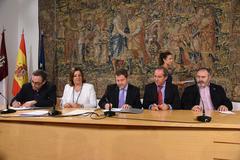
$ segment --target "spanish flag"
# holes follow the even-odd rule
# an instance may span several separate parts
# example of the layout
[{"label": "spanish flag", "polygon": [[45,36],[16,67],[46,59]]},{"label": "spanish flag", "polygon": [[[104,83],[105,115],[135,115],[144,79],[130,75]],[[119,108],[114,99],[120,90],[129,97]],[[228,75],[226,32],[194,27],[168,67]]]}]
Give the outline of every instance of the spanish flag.
[{"label": "spanish flag", "polygon": [[20,90],[23,84],[27,83],[28,81],[27,63],[27,59],[26,52],[24,36],[24,32],[22,32],[20,45],[18,51],[16,63],[16,68],[14,72],[14,77],[13,81],[12,92],[13,96],[17,96],[16,95]]}]

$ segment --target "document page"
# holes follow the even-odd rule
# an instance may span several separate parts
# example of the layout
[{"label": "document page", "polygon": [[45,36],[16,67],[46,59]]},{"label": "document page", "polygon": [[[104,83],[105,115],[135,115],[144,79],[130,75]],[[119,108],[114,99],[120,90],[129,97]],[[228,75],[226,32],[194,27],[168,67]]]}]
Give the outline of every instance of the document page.
[{"label": "document page", "polygon": [[42,109],[46,109],[42,107],[34,107],[36,106],[32,107],[25,107],[21,106],[19,107],[10,107],[8,108],[13,109],[17,111],[25,110],[29,110]]},{"label": "document page", "polygon": [[44,110],[37,110],[39,111],[33,111],[19,114],[21,115],[19,116],[42,116],[47,115],[48,111]]},{"label": "document page", "polygon": [[85,114],[90,112],[94,112],[95,108],[93,109],[76,109],[72,111],[62,114],[64,116],[73,116]]}]

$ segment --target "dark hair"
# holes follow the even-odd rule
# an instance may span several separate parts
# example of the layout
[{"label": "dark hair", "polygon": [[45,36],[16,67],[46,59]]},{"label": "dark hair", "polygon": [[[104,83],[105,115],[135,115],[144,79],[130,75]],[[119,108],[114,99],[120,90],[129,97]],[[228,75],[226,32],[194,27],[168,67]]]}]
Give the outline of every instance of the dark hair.
[{"label": "dark hair", "polygon": [[210,76],[212,73],[212,72],[210,68],[205,67],[201,67],[197,69],[196,73],[202,70],[204,70],[208,72]]},{"label": "dark hair", "polygon": [[69,75],[69,82],[70,86],[73,86],[74,84],[73,80],[74,74],[77,70],[78,71],[81,73],[82,79],[82,83],[85,83],[86,82],[83,72],[79,67],[75,67],[74,69],[73,67]]},{"label": "dark hair", "polygon": [[168,51],[164,52],[161,52],[159,56],[159,65],[163,65],[164,64],[164,60],[168,57],[166,56],[172,55],[172,53]]},{"label": "dark hair", "polygon": [[38,69],[39,70],[35,70],[32,74],[34,76],[38,76],[42,77],[42,81],[46,81],[47,79],[47,73],[45,71]]},{"label": "dark hair", "polygon": [[167,77],[168,75],[168,70],[165,68],[161,66],[159,67],[154,71],[159,70],[163,70],[164,77]]},{"label": "dark hair", "polygon": [[127,78],[128,77],[128,73],[126,69],[120,69],[116,71],[115,75],[118,76],[122,75],[126,77]]}]

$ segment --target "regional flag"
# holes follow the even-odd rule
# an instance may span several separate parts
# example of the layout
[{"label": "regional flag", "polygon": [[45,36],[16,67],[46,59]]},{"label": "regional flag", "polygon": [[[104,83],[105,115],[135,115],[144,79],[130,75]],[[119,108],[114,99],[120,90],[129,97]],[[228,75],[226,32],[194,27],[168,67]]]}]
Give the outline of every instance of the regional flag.
[{"label": "regional flag", "polygon": [[8,76],[8,63],[6,50],[5,39],[5,35],[3,30],[2,35],[1,47],[0,54],[0,74],[1,72],[0,77],[0,81],[1,81]]},{"label": "regional flag", "polygon": [[[0,96],[0,100],[1,104],[5,104],[6,105],[7,103],[5,98],[3,97],[8,97],[8,89],[7,91],[8,83],[8,64],[6,48],[5,41],[5,35],[4,30],[3,30],[2,34],[0,50],[0,94],[2,94],[2,96]],[[0,108],[0,109],[4,109],[2,108]]]},{"label": "regional flag", "polygon": [[12,93],[15,97],[18,92],[19,92],[22,87],[22,85],[28,82],[27,62],[26,50],[25,45],[24,32],[22,32],[20,44],[18,51],[16,63],[16,68],[14,74],[13,84],[12,89]]}]

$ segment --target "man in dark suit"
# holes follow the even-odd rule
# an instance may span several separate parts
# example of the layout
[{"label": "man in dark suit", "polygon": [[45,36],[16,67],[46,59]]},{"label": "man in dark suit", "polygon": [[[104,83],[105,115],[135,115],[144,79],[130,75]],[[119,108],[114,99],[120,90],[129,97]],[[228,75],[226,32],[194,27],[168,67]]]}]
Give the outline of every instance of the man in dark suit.
[{"label": "man in dark suit", "polygon": [[220,85],[215,85],[217,84],[210,83],[211,77],[211,71],[207,68],[201,68],[197,70],[196,77],[196,84],[188,87],[184,90],[184,92],[182,96],[182,107],[185,109],[191,109],[198,112],[202,111],[203,105],[205,110],[214,110],[225,111],[232,110],[232,104],[230,100],[228,99],[224,90]]},{"label": "man in dark suit", "polygon": [[99,106],[104,109],[114,108],[120,108],[129,109],[130,107],[137,108],[142,108],[142,105],[140,101],[140,89],[135,86],[128,83],[128,75],[127,70],[123,69],[121,69],[117,71],[115,76],[116,82],[116,84],[109,85],[106,90],[105,93],[99,102]]},{"label": "man in dark suit", "polygon": [[143,107],[146,109],[150,109],[155,111],[158,110],[181,109],[180,108],[180,98],[177,86],[173,84],[166,81],[168,77],[168,72],[164,67],[160,67],[154,71],[154,81],[156,81],[145,86],[144,96],[143,101]]},{"label": "man in dark suit", "polygon": [[47,75],[45,71],[41,70],[37,70],[32,73],[31,82],[29,83],[24,84],[19,92],[12,100],[10,105],[14,107],[35,107],[33,106],[40,107],[48,107],[53,106],[56,102],[56,86],[52,84],[47,81]]}]

